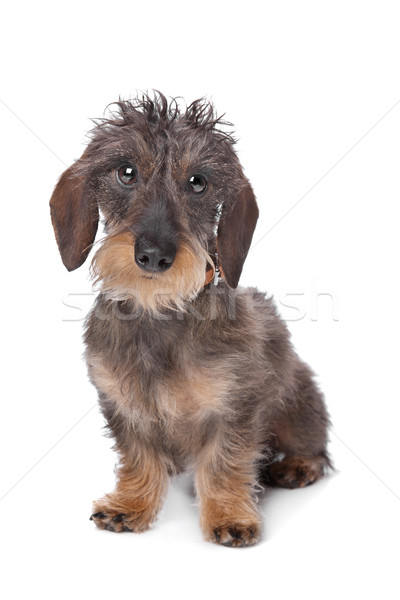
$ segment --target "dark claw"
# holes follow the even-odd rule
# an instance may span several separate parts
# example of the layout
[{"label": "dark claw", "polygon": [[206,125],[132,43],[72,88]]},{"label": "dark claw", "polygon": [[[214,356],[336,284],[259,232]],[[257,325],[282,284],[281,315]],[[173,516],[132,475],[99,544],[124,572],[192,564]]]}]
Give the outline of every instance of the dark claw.
[{"label": "dark claw", "polygon": [[214,533],[215,538],[217,542],[220,542],[220,533],[218,529],[214,529],[213,533]]},{"label": "dark claw", "polygon": [[117,523],[122,522],[125,515],[121,514],[116,515],[113,519],[113,521]]},{"label": "dark claw", "polygon": [[242,539],[241,534],[241,533],[239,530],[231,528],[229,528],[228,531],[230,535],[233,539],[240,540]]},{"label": "dark claw", "polygon": [[92,514],[90,518],[90,520],[93,520],[93,518],[103,519],[107,516],[102,512],[97,512],[99,513]]}]

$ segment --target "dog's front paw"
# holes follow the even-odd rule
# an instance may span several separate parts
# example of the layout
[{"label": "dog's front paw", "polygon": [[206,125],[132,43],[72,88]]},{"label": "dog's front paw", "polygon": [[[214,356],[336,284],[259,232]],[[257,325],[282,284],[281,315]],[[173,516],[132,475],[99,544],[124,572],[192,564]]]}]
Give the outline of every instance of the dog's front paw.
[{"label": "dog's front paw", "polygon": [[206,540],[222,545],[233,547],[243,547],[253,545],[259,541],[261,533],[261,517],[256,508],[251,501],[243,505],[223,504],[215,499],[203,499],[201,517],[201,525]]},{"label": "dog's front paw", "polygon": [[104,529],[115,532],[136,532],[145,531],[149,525],[145,527],[142,526],[138,527],[138,522],[136,514],[125,514],[112,512],[108,511],[108,512],[99,511],[92,514],[90,518],[96,525],[100,529]]},{"label": "dog's front paw", "polygon": [[98,528],[119,533],[122,532],[134,532],[138,533],[146,531],[154,520],[156,515],[155,511],[146,510],[140,511],[136,511],[129,507],[116,506],[110,501],[106,498],[95,503],[93,507],[93,513],[90,518]]},{"label": "dog's front paw", "polygon": [[233,524],[214,527],[210,536],[209,539],[214,542],[225,546],[234,547],[243,547],[253,545],[259,540],[260,534],[260,526],[255,522],[253,525],[249,525]]}]

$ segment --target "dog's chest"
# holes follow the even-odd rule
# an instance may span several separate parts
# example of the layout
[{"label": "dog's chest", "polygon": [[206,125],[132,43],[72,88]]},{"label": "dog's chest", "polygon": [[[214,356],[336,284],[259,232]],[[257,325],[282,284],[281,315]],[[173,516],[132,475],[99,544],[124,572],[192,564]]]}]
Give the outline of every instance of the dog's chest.
[{"label": "dog's chest", "polygon": [[168,373],[160,374],[155,367],[144,370],[142,364],[125,373],[115,371],[108,366],[104,357],[99,354],[88,354],[87,359],[91,379],[98,389],[105,397],[105,401],[114,405],[116,411],[125,418],[133,429],[139,433],[148,434],[158,429],[166,439],[172,436],[176,441],[185,436],[192,438],[214,419],[229,414],[229,399],[232,383],[232,377],[227,366],[220,362],[206,366],[191,364],[173,366]]},{"label": "dog's chest", "polygon": [[229,405],[230,380],[221,365],[202,367],[191,365],[183,371],[178,372],[160,381],[155,388],[154,397],[157,412],[167,427],[185,426],[194,427],[199,426],[213,416],[218,416],[227,413]]}]

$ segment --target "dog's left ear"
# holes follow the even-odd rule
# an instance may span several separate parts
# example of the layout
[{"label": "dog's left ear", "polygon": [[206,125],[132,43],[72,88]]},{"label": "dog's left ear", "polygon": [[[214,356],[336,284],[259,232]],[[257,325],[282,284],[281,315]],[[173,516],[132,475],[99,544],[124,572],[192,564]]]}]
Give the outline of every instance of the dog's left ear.
[{"label": "dog's left ear", "polygon": [[219,265],[221,273],[229,287],[233,288],[237,287],[242,270],[251,242],[259,213],[254,193],[248,180],[232,205],[226,208],[223,206],[218,228],[218,253]]},{"label": "dog's left ear", "polygon": [[62,260],[67,269],[71,271],[82,265],[88,255],[95,238],[98,226],[99,214],[97,202],[89,197],[83,176],[77,172],[79,160],[66,170],[59,179],[50,201],[51,219]]}]

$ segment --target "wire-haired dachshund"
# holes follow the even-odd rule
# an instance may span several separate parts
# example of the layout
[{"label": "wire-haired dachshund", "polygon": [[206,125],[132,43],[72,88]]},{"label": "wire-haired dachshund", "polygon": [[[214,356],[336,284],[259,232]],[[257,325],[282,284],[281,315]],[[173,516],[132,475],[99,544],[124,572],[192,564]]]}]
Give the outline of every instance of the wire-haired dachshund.
[{"label": "wire-haired dachshund", "polygon": [[291,488],[302,487],[319,480],[330,463],[326,448],[329,419],[322,396],[313,379],[313,373],[292,348],[287,327],[278,315],[272,300],[256,289],[237,287],[259,215],[255,197],[234,150],[235,141],[208,101],[198,100],[186,107],[155,92],[132,101],[119,101],[110,117],[97,121],[84,154],[60,178],[51,199],[51,217],[61,257],[69,271],[83,264],[93,245],[101,213],[106,235],[95,247],[91,270],[100,291],[86,322],[85,339],[89,375],[98,392],[99,401],[119,456],[116,489],[95,502],[91,519],[102,530],[143,532],[155,520],[167,490],[168,476],[187,468],[193,470],[204,535],[209,540],[234,547],[255,544],[261,533],[261,516],[257,506],[257,492],[263,483]]}]

